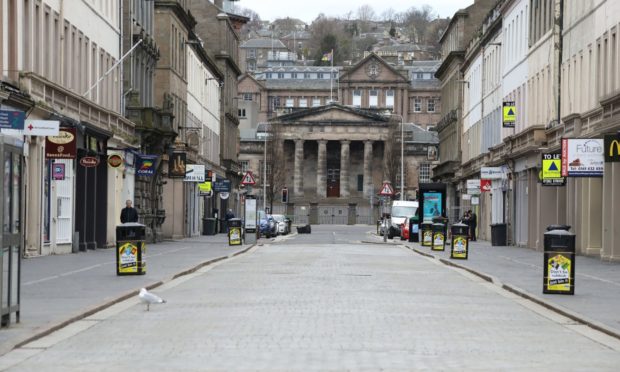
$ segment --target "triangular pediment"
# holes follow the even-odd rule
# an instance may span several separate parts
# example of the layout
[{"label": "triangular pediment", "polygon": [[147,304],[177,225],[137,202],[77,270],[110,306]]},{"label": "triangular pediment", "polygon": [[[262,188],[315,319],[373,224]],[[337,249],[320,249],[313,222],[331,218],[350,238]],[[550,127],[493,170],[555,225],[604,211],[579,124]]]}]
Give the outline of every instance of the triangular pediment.
[{"label": "triangular pediment", "polygon": [[406,76],[405,76],[395,68],[384,60],[375,54],[371,53],[343,74],[340,79],[342,81],[381,81],[402,82],[407,83],[408,81]]},{"label": "triangular pediment", "polygon": [[325,123],[350,123],[389,122],[389,117],[377,113],[359,109],[354,107],[340,105],[340,104],[333,103],[329,105],[317,107],[289,114],[283,115],[272,120],[278,122],[285,124],[290,123],[316,123],[320,122]]}]

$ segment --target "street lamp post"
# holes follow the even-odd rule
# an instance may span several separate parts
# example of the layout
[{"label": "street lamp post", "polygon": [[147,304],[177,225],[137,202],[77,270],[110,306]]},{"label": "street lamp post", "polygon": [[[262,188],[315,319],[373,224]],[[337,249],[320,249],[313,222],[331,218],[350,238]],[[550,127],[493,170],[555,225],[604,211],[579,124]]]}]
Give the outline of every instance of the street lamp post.
[{"label": "street lamp post", "polygon": [[402,115],[398,114],[391,114],[391,116],[398,117],[400,118],[401,130],[401,135],[400,140],[401,144],[401,148],[400,171],[400,201],[404,200],[404,119]]}]

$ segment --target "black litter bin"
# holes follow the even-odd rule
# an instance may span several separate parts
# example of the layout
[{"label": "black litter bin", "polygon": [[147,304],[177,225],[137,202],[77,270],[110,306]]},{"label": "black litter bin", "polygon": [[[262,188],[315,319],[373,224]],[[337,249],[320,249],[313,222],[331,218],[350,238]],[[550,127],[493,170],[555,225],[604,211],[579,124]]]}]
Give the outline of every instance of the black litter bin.
[{"label": "black litter bin", "polygon": [[421,228],[421,234],[422,238],[421,245],[424,246],[432,246],[433,238],[433,234],[432,227],[433,223],[429,221],[424,221],[420,224]]},{"label": "black litter bin", "polygon": [[507,246],[507,234],[506,229],[507,225],[504,223],[497,223],[491,225],[491,240],[492,246]]},{"label": "black litter bin", "polygon": [[559,230],[569,231],[571,227],[570,225],[560,224],[555,224],[553,225],[549,225],[546,229],[546,231]]},{"label": "black litter bin", "polygon": [[116,267],[117,275],[142,275],[146,273],[146,263],[144,258],[146,249],[145,240],[146,232],[145,225],[137,223],[124,223],[116,227]]},{"label": "black litter bin", "polygon": [[228,233],[228,239],[229,245],[242,245],[241,219],[237,218],[232,218],[227,221]]},{"label": "black litter bin", "polygon": [[411,242],[419,242],[419,227],[418,222],[419,224],[419,218],[416,216],[409,218],[409,237],[408,241]]},{"label": "black litter bin", "polygon": [[203,235],[216,235],[216,219],[214,218],[204,218],[202,219],[203,223]]},{"label": "black litter bin", "polygon": [[452,243],[451,250],[451,254],[450,258],[457,259],[467,259],[468,257],[469,230],[469,226],[463,223],[456,223],[451,226]]},{"label": "black litter bin", "polygon": [[444,251],[445,249],[446,235],[445,230],[446,226],[442,223],[438,222],[432,224],[432,230],[433,234],[432,243],[432,250],[437,251]]},{"label": "black litter bin", "polygon": [[556,229],[545,232],[544,236],[544,270],[543,293],[548,294],[564,294],[573,295],[575,287],[575,234],[565,230]]}]

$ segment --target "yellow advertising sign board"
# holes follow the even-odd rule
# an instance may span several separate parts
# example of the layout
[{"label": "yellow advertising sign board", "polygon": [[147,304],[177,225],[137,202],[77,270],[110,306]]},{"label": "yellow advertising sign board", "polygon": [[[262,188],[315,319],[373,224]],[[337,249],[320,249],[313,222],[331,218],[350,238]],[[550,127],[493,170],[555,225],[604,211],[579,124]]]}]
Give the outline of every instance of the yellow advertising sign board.
[{"label": "yellow advertising sign board", "polygon": [[119,252],[119,256],[118,264],[119,266],[118,271],[121,273],[138,273],[138,250],[139,248],[137,244],[141,244],[137,242],[126,242],[118,247]]},{"label": "yellow advertising sign board", "polygon": [[199,183],[199,191],[202,193],[208,193],[211,191],[212,187],[212,182],[210,181],[206,181],[202,183]]},{"label": "yellow advertising sign board", "polygon": [[550,159],[552,160],[542,159],[542,179],[552,179],[561,178],[561,159]]},{"label": "yellow advertising sign board", "polygon": [[503,127],[505,127],[514,128],[516,121],[516,106],[514,102],[504,102],[503,105]]}]

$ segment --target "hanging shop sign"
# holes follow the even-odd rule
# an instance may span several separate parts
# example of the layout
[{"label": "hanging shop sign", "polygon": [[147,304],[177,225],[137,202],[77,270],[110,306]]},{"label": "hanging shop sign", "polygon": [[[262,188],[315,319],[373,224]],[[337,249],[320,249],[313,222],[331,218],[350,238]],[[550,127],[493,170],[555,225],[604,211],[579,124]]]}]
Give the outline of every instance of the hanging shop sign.
[{"label": "hanging shop sign", "polygon": [[466,182],[466,188],[469,189],[479,189],[480,187],[480,179],[468,179]]},{"label": "hanging shop sign", "polygon": [[80,159],[80,164],[84,167],[90,168],[91,167],[95,167],[99,165],[99,158],[96,156],[85,156]]},{"label": "hanging shop sign", "polygon": [[604,143],[603,139],[562,139],[561,170],[561,176],[566,177],[602,177],[604,169]]},{"label": "hanging shop sign", "polygon": [[471,205],[479,205],[480,201],[478,196],[472,196],[471,201]]},{"label": "hanging shop sign", "polygon": [[77,155],[76,128],[60,128],[57,136],[47,136],[45,146],[46,158],[53,159],[75,159]]},{"label": "hanging shop sign", "polygon": [[620,133],[615,135],[606,135],[604,138],[604,158],[605,162],[620,162]]},{"label": "hanging shop sign", "polygon": [[223,192],[219,193],[219,195],[222,200],[225,200],[229,198],[230,197],[230,193],[228,192]]},{"label": "hanging shop sign", "polygon": [[108,156],[107,162],[110,167],[117,168],[121,165],[123,164],[123,159],[120,155],[116,154],[115,154]]},{"label": "hanging shop sign", "polygon": [[488,180],[496,179],[500,179],[505,178],[505,173],[502,167],[482,167],[480,173],[480,177],[483,179],[490,179]]},{"label": "hanging shop sign", "polygon": [[170,155],[169,160],[169,167],[168,178],[185,178],[186,170],[186,153],[182,152],[175,152]]},{"label": "hanging shop sign", "polygon": [[205,166],[196,164],[186,164],[186,171],[185,175],[184,182],[205,182]]},{"label": "hanging shop sign", "polygon": [[219,180],[213,183],[213,189],[215,192],[222,193],[229,193],[231,190],[231,181],[227,179],[223,179],[225,180]]},{"label": "hanging shop sign", "polygon": [[564,186],[566,178],[561,176],[562,163],[561,154],[542,154],[541,181],[543,186]]},{"label": "hanging shop sign", "polygon": [[490,192],[492,188],[492,180],[486,179],[481,179],[480,182],[480,191],[483,192]]},{"label": "hanging shop sign", "polygon": [[138,155],[136,163],[136,175],[141,176],[147,176],[149,177],[155,175],[155,166],[157,159],[157,155]]},{"label": "hanging shop sign", "polygon": [[212,182],[209,180],[206,181],[198,184],[199,188],[199,196],[204,196],[211,197],[213,192],[212,189]]},{"label": "hanging shop sign", "polygon": [[65,179],[65,164],[63,163],[52,163],[52,179],[54,180],[61,181]]}]

